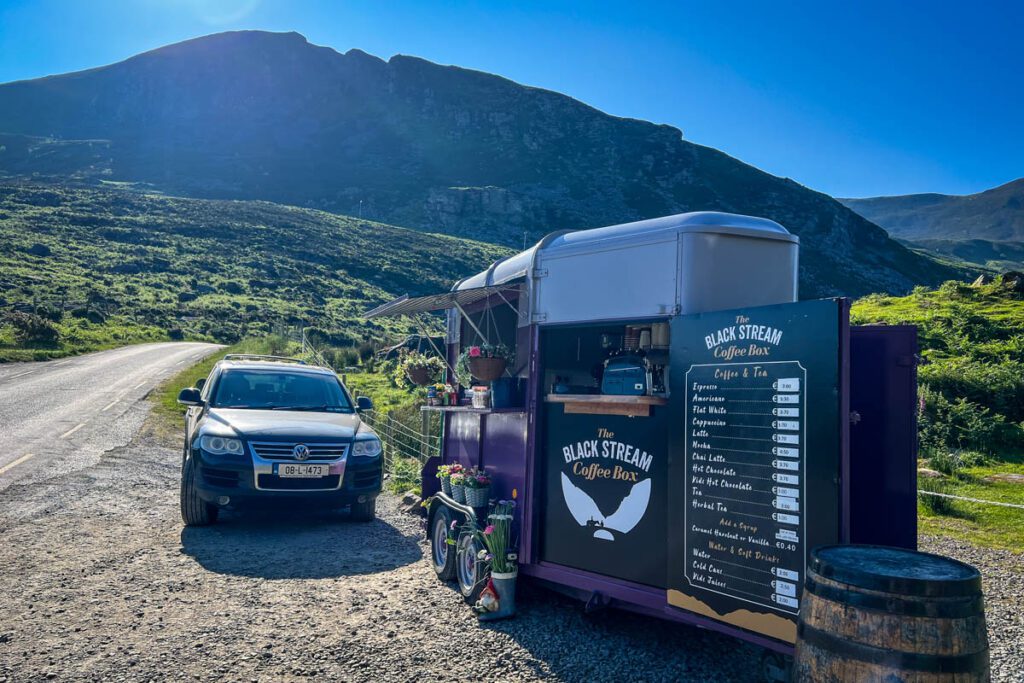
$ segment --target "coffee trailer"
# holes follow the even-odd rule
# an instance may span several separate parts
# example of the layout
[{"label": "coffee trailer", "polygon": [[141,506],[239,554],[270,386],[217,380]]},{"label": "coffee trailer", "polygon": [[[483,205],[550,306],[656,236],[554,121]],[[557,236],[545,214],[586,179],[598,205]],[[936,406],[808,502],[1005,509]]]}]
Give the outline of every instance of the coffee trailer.
[{"label": "coffee trailer", "polygon": [[798,301],[798,238],[771,220],[723,213],[696,212],[590,230],[557,233],[438,294],[415,298],[403,297],[367,313],[369,317],[447,310],[446,358],[452,370],[462,349],[481,343],[503,343],[513,351],[503,379],[494,384],[494,406],[479,409],[467,404],[423,408],[442,412],[442,452],[423,467],[423,496],[431,497],[427,522],[435,568],[444,579],[456,573],[466,594],[478,575],[471,537],[460,539],[454,553],[446,542],[450,520],[487,514],[441,494],[435,474],[439,465],[457,463],[486,470],[492,476],[492,499],[516,499],[519,575],[581,599],[588,609],[613,607],[726,633],[787,655],[797,636],[797,618],[811,548],[834,543],[864,543],[916,548],[916,329],[902,326],[851,326],[846,298]]}]

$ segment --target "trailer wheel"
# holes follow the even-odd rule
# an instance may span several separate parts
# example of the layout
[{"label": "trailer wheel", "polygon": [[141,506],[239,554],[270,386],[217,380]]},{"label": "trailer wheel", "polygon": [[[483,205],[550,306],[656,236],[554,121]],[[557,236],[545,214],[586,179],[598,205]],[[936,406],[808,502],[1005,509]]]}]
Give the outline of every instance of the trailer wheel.
[{"label": "trailer wheel", "polygon": [[454,578],[456,570],[456,557],[455,546],[448,543],[449,532],[453,519],[453,514],[447,506],[440,505],[432,520],[430,533],[431,555],[431,562],[435,572],[440,580],[446,582]]},{"label": "trailer wheel", "polygon": [[457,576],[460,591],[468,603],[475,603],[484,586],[484,562],[478,559],[479,552],[484,548],[474,533],[466,533],[459,537],[456,554]]}]

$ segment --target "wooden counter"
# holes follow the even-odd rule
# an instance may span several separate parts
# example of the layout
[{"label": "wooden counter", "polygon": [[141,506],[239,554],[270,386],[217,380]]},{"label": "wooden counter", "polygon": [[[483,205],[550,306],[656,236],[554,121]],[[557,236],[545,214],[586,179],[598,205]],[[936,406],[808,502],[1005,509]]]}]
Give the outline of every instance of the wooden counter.
[{"label": "wooden counter", "polygon": [[564,403],[564,413],[618,415],[637,417],[637,416],[649,416],[651,406],[668,404],[668,399],[664,397],[644,395],[640,396],[592,394],[557,394],[553,393],[545,395],[545,401],[551,403]]}]

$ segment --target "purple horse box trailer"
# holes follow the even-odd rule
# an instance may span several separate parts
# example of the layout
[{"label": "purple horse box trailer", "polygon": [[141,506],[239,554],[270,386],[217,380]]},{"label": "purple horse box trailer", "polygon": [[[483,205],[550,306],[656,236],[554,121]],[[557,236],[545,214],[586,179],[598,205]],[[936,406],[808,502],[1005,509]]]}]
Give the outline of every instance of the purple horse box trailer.
[{"label": "purple horse box trailer", "polygon": [[[459,355],[472,345],[502,344],[511,350],[504,377],[493,384],[493,407],[452,406],[424,407],[442,412],[442,452],[423,467],[423,498],[433,496],[427,519],[435,567],[441,574],[449,561],[448,520],[481,513],[440,494],[436,467],[454,463],[487,471],[493,479],[491,498],[517,500],[519,574],[586,601],[587,609],[613,607],[722,632],[791,655],[808,556],[815,546],[836,543],[864,543],[916,548],[916,328],[903,326],[850,326],[847,299],[797,301],[798,238],[768,219],[702,211],[586,231],[558,233],[437,295],[396,300],[366,314],[370,317],[448,311],[446,354],[452,383]],[[460,576],[476,577],[475,556],[458,545]]]}]

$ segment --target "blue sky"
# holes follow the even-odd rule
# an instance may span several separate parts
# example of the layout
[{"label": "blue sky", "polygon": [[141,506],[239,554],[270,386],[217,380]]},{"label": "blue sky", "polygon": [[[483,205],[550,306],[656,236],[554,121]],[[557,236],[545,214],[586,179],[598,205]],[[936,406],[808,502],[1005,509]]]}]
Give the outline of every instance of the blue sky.
[{"label": "blue sky", "polygon": [[118,61],[142,51],[203,34],[241,28],[300,31],[312,42],[344,51],[356,47],[385,58],[400,53],[500,74],[517,81],[566,93],[614,115],[634,117],[678,126],[690,141],[712,146],[765,170],[839,197],[935,191],[958,194],[981,191],[1024,175],[1024,2],[808,2],[784,1],[576,3],[522,1],[517,3],[303,0],[0,0],[0,82],[77,70]]}]

